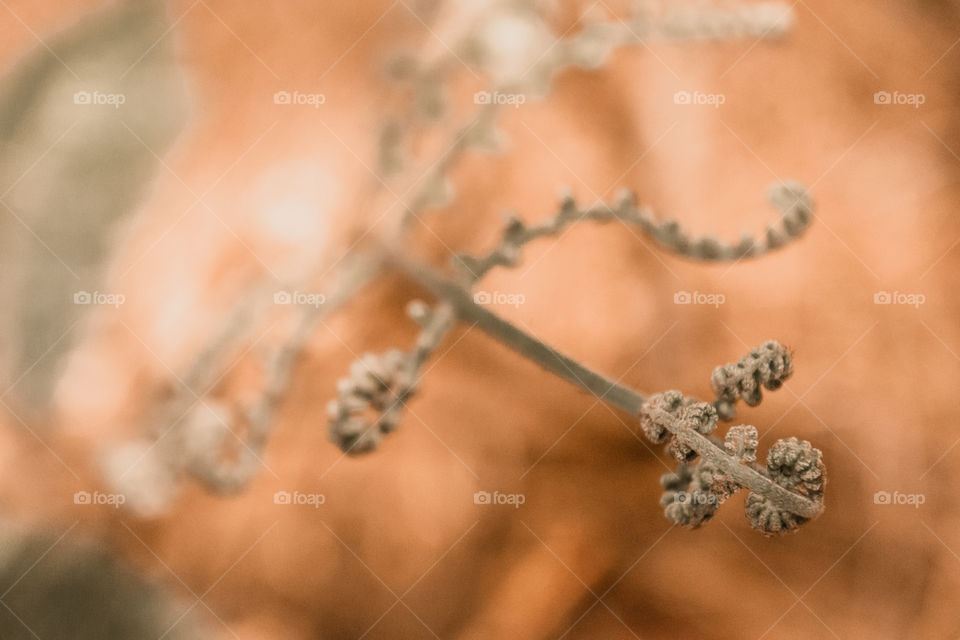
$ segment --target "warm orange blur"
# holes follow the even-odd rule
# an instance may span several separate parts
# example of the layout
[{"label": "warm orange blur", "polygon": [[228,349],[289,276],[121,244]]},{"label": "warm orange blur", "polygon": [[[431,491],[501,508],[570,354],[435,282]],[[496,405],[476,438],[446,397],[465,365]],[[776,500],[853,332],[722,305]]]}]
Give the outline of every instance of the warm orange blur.
[{"label": "warm orange blur", "polygon": [[[372,174],[379,126],[397,98],[382,69],[390,53],[418,48],[435,37],[402,1],[243,3],[169,0],[167,8],[190,99],[188,123],[162,160],[138,210],[113,238],[107,281],[128,300],[119,310],[97,310],[74,342],[43,437],[60,461],[10,414],[0,442],[0,492],[5,516],[58,535],[79,519],[72,536],[99,540],[182,599],[181,610],[205,593],[198,613],[221,638],[391,638],[956,638],[960,633],[960,512],[958,499],[960,348],[956,287],[960,234],[960,110],[960,5],[943,0],[902,3],[800,1],[793,30],[781,41],[649,45],[622,49],[599,71],[567,70],[555,79],[550,98],[507,110],[502,125],[510,144],[502,155],[470,153],[454,168],[455,201],[414,221],[412,247],[418,257],[446,267],[452,251],[479,252],[495,243],[505,209],[532,223],[550,214],[563,185],[587,203],[630,187],[660,215],[674,215],[688,228],[733,239],[743,230],[759,232],[776,217],[765,199],[767,184],[798,179],[813,192],[817,218],[803,240],[772,255],[731,265],[703,265],[670,256],[620,225],[580,226],[558,240],[531,245],[520,268],[490,274],[486,290],[523,293],[525,305],[495,309],[558,349],[646,393],[673,389],[708,398],[710,370],[772,337],[794,349],[796,372],[786,386],[739,416],[760,429],[762,451],[776,439],[797,436],[824,450],[829,478],[826,513],[790,537],[768,540],[750,530],[737,495],[701,530],[671,529],[659,506],[659,477],[672,464],[662,451],[637,439],[637,421],[542,371],[466,325],[449,336],[397,432],[368,458],[346,458],[326,439],[325,405],[356,355],[409,344],[416,332],[402,308],[424,292],[397,274],[385,274],[319,326],[299,367],[266,451],[267,469],[238,497],[218,497],[191,483],[168,515],[156,520],[73,505],[72,492],[95,481],[97,456],[105,445],[142,431],[160,397],[180,390],[177,378],[237,292],[254,280],[329,273],[349,248],[387,233],[401,208]],[[0,64],[10,69],[26,51],[103,3],[7,0],[1,8]],[[273,504],[275,490],[296,489],[326,494],[321,509],[289,509]],[[215,393],[247,393],[251,353],[237,352],[240,360]],[[327,96],[321,109],[276,105],[272,93],[295,89]],[[719,109],[673,104],[674,92],[694,89],[726,95]],[[521,508],[475,506],[477,490],[525,494]],[[467,73],[451,92],[451,109],[464,113],[477,81]],[[680,290],[724,295],[721,306],[673,304]],[[925,95],[922,106],[875,104],[876,91]],[[922,506],[874,504],[876,491],[924,495]],[[875,293],[923,294],[921,305],[875,304]],[[287,226],[287,211],[318,211],[315,225]],[[545,6],[560,33],[571,25],[572,10]],[[270,345],[277,339],[266,324],[254,333]]]}]

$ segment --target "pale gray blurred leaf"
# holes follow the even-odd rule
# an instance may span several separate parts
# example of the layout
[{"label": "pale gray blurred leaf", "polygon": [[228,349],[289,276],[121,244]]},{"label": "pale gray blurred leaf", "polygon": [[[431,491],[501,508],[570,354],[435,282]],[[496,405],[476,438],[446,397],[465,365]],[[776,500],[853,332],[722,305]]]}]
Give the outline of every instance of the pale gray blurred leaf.
[{"label": "pale gray blurred leaf", "polygon": [[75,293],[100,291],[104,265],[116,242],[117,221],[135,210],[147,193],[162,156],[186,120],[186,96],[182,76],[175,62],[171,20],[162,2],[138,0],[120,3],[90,15],[56,35],[41,34],[46,46],[38,45],[6,72],[0,84],[0,268],[4,276],[0,281],[0,329],[4,338],[0,347],[6,386],[16,382],[12,394],[35,407],[48,400],[65,355],[79,333],[81,315],[95,306],[74,304]]}]

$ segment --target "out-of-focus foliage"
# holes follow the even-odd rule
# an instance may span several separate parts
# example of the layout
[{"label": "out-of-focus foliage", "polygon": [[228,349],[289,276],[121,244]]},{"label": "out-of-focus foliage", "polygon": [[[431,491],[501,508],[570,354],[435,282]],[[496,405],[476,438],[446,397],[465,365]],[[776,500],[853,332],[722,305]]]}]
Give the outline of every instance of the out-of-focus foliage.
[{"label": "out-of-focus foliage", "polygon": [[88,17],[54,37],[47,37],[9,71],[0,84],[0,273],[0,305],[5,310],[0,328],[4,337],[2,359],[7,386],[16,380],[16,392],[22,400],[37,406],[49,398],[61,361],[77,332],[77,322],[88,307],[74,302],[76,293],[97,291],[105,260],[117,233],[117,221],[133,210],[146,194],[161,157],[185,122],[185,90],[172,53],[171,38],[162,38],[171,22],[161,2],[140,0],[120,3]]},{"label": "out-of-focus foliage", "polygon": [[4,585],[2,596],[4,607],[0,607],[0,638],[7,640],[97,640],[128,638],[166,638],[170,640],[186,640],[197,637],[191,627],[189,614],[184,614],[185,620],[177,623],[180,612],[171,607],[158,588],[121,565],[105,551],[79,547],[76,543],[52,537],[25,534],[7,523],[0,535],[0,584]]}]

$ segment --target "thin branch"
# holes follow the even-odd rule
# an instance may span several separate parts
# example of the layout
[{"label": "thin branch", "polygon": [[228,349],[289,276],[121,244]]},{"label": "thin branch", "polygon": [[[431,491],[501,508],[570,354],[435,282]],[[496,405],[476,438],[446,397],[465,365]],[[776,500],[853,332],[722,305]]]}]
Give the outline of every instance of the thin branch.
[{"label": "thin branch", "polygon": [[457,256],[457,263],[467,284],[476,282],[495,266],[513,267],[519,262],[522,247],[539,238],[557,236],[567,227],[584,219],[602,223],[618,220],[636,227],[660,246],[674,253],[692,259],[706,261],[730,261],[758,257],[783,246],[803,233],[809,225],[812,217],[812,201],[805,188],[798,183],[788,182],[770,187],[770,202],[782,213],[778,221],[770,226],[760,239],[747,235],[735,244],[724,242],[712,236],[694,237],[673,220],[657,221],[650,209],[645,207],[637,208],[634,203],[634,195],[625,192],[614,206],[601,203],[582,209],[571,196],[564,197],[556,214],[538,225],[528,226],[514,215],[508,217],[500,243],[487,254],[479,258],[465,255]]},{"label": "thin branch", "polygon": [[[639,416],[645,399],[642,393],[618,383],[559,352],[516,326],[474,303],[469,293],[458,284],[439,275],[424,267],[395,259],[395,263],[433,293],[450,304],[461,321],[474,325],[504,345],[556,375],[592,393],[609,404],[619,407],[634,416]],[[666,420],[661,422],[685,445],[692,449],[737,483],[760,495],[772,500],[783,509],[806,518],[816,517],[822,510],[822,504],[784,488],[751,467],[740,464],[739,460],[682,421]]]},{"label": "thin branch", "polygon": [[516,352],[554,374],[575,384],[633,415],[637,414],[644,400],[642,395],[592,370],[573,359],[559,352],[518,327],[475,303],[468,291],[455,282],[449,280],[425,267],[398,259],[393,262],[439,298],[450,304],[461,321],[476,326]]}]

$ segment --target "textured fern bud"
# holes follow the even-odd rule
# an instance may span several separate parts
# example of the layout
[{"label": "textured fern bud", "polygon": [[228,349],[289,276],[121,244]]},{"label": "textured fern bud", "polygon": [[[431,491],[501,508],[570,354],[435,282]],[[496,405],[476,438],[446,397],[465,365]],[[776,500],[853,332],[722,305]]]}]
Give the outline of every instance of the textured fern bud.
[{"label": "textured fern bud", "polygon": [[757,406],[762,400],[762,387],[772,391],[779,388],[792,372],[792,358],[789,350],[775,341],[768,341],[759,347],[753,349],[736,363],[719,366],[712,373],[711,384],[717,396],[716,408],[723,419],[730,420],[736,415],[733,406],[737,399],[742,399],[750,406]]},{"label": "textured fern bud", "polygon": [[[772,480],[783,487],[803,494],[807,497],[818,502],[822,500],[825,475],[822,453],[808,442],[794,438],[777,441],[771,448],[767,458],[767,473]],[[766,497],[752,493],[748,496],[745,506],[746,514],[752,526],[767,536],[793,532],[808,519],[781,509]]]},{"label": "textured fern bud", "polygon": [[807,441],[800,441],[794,437],[783,440],[778,440],[771,448],[767,458],[768,468],[771,478],[779,484],[791,490],[799,489],[812,499],[818,499],[822,497],[825,480],[824,465],[822,459],[822,452],[814,447]]},{"label": "textured fern bud", "polygon": [[681,411],[680,417],[694,430],[704,435],[710,435],[717,427],[718,415],[716,409],[708,403],[700,402],[695,402],[684,407]]},{"label": "textured fern bud", "polygon": [[742,462],[751,463],[756,461],[756,451],[759,441],[756,427],[745,425],[731,427],[727,432],[724,444],[725,450]]},{"label": "textured fern bud", "polygon": [[345,452],[354,455],[370,452],[379,444],[382,435],[394,431],[402,408],[414,391],[414,369],[411,355],[398,350],[393,350],[381,355],[366,354],[351,365],[348,376],[337,383],[338,397],[327,406],[330,420],[328,434],[331,440]]},{"label": "textured fern bud", "polygon": [[711,490],[717,482],[720,474],[708,463],[702,462],[693,465],[681,464],[676,471],[665,474],[661,477],[661,484],[665,490],[661,498],[661,505],[667,518],[676,524],[694,529],[714,516],[722,498]]},{"label": "textured fern bud", "polygon": [[648,439],[655,444],[664,443],[669,435],[661,412],[675,416],[684,404],[684,397],[682,392],[671,390],[658,394],[651,395],[644,403],[640,415],[641,428]]},{"label": "textured fern bud", "polygon": [[745,505],[746,514],[752,526],[768,536],[792,531],[821,513],[825,473],[821,453],[808,442],[792,438],[777,441],[768,452],[766,469],[757,465],[758,429],[749,425],[730,426],[723,440],[713,435],[719,419],[730,419],[734,414],[734,403],[742,398],[752,405],[761,402],[761,388],[778,389],[793,371],[790,351],[775,341],[769,341],[749,352],[736,363],[715,368],[711,381],[718,397],[715,403],[699,402],[674,390],[650,396],[640,403],[639,416],[644,433],[655,443],[669,442],[666,451],[680,463],[676,472],[666,474],[660,479],[665,491],[660,501],[668,519],[683,526],[696,527],[711,518],[718,506],[740,489],[750,489]]},{"label": "textured fern bud", "polygon": [[745,511],[751,526],[766,536],[770,536],[794,532],[802,524],[806,522],[806,518],[793,514],[780,508],[769,499],[751,492],[745,503]]},{"label": "textured fern bud", "polygon": [[675,437],[671,439],[666,451],[676,460],[682,463],[686,463],[694,461],[698,457],[698,453],[690,447]]},{"label": "textured fern bud", "polygon": [[[679,420],[682,425],[704,435],[709,435],[716,429],[718,417],[716,410],[711,404],[687,400],[687,404],[679,411]],[[675,436],[667,450],[680,462],[693,461],[699,454],[687,444]]]}]

